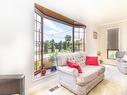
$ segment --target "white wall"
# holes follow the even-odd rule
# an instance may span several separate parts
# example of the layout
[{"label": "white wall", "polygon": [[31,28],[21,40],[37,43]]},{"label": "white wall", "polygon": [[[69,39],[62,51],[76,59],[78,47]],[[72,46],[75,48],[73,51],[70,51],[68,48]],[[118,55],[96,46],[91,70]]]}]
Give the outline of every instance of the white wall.
[{"label": "white wall", "polygon": [[21,73],[25,74],[27,81],[26,79],[27,84],[27,88],[29,87],[31,80],[32,55],[32,51],[33,31],[33,1],[31,0],[1,0],[0,5],[0,74],[17,74]]},{"label": "white wall", "polygon": [[[33,82],[32,79],[33,59],[33,37],[34,33],[33,28],[34,30],[34,25],[33,21],[34,21],[33,15],[34,11],[34,0],[1,0],[0,3],[0,74],[24,74],[26,77],[26,89],[32,88],[34,86],[38,84],[45,84],[48,79],[43,79],[39,81]],[[51,77],[50,79],[52,79]]]},{"label": "white wall", "polygon": [[109,23],[99,26],[99,35],[98,46],[98,50],[99,48],[102,52],[102,56],[104,60],[105,59],[107,58],[107,29],[115,28],[119,28],[119,47],[120,51],[127,51],[127,42],[126,44],[127,38],[127,20],[122,20],[124,21],[120,21]]},{"label": "white wall", "polygon": [[91,23],[87,23],[86,26],[87,26],[86,29],[86,54],[89,56],[97,56],[98,44],[97,46],[98,42],[98,39],[93,39],[93,32],[98,32],[97,26],[95,24]]}]

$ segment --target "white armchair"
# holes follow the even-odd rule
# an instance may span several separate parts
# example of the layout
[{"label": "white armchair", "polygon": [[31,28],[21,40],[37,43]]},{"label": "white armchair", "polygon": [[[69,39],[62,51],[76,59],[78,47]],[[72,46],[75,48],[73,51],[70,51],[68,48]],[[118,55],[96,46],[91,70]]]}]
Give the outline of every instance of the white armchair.
[{"label": "white armchair", "polygon": [[121,51],[116,53],[116,57],[117,59],[116,58],[117,62],[117,67],[120,72],[124,74],[127,74],[127,62],[126,62],[121,58],[123,58],[125,54],[127,54],[125,51]]}]

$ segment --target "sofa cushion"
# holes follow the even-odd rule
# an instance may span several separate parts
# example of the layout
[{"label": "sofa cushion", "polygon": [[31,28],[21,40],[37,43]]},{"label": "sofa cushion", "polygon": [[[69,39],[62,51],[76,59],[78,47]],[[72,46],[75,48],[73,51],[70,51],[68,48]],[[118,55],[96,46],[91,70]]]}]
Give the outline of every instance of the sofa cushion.
[{"label": "sofa cushion", "polygon": [[67,59],[66,54],[59,54],[57,57],[57,58],[56,62],[58,66],[66,66],[67,65],[66,61],[67,63]]},{"label": "sofa cushion", "polygon": [[77,84],[81,86],[82,86],[88,83],[97,78],[100,74],[104,73],[105,70],[103,66],[85,66],[81,69],[85,71],[85,73],[80,74],[78,78],[77,76]]},{"label": "sofa cushion", "polygon": [[85,66],[85,57],[83,56],[86,56],[82,54],[84,53],[76,53],[75,56],[75,62],[81,66],[81,67],[84,66]]},{"label": "sofa cushion", "polygon": [[94,65],[98,66],[99,65],[98,62],[98,57],[94,56],[86,56],[86,65]]},{"label": "sofa cushion", "polygon": [[72,68],[73,66],[74,68],[75,62],[73,60],[67,60],[67,65]]},{"label": "sofa cushion", "polygon": [[85,53],[81,52],[74,52],[76,53],[72,53],[72,56],[74,57],[72,57],[76,64],[79,64],[81,67],[86,65],[83,63],[85,63],[85,59],[84,56],[85,58]]},{"label": "sofa cushion", "polygon": [[67,60],[67,62],[68,66],[72,68],[76,68],[80,74],[81,72],[82,74],[82,70],[79,65],[80,64],[77,64],[72,60]]},{"label": "sofa cushion", "polygon": [[66,64],[67,60],[72,60],[81,66],[84,66],[85,64],[84,65],[85,61],[85,53],[83,52],[77,52],[73,53],[67,53],[59,54],[57,57],[57,58],[56,62],[58,66],[67,66],[67,62]]}]

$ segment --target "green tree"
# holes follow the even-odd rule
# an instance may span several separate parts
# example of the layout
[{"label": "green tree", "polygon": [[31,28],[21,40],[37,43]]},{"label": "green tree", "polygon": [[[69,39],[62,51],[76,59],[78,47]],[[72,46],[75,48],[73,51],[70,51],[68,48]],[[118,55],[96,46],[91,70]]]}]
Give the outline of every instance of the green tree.
[{"label": "green tree", "polygon": [[67,48],[67,41],[64,41],[63,44],[63,49],[66,50]]},{"label": "green tree", "polygon": [[70,41],[67,41],[67,47],[70,47]]},{"label": "green tree", "polygon": [[70,35],[66,35],[65,37],[65,41],[71,41],[71,36]]},{"label": "green tree", "polygon": [[60,41],[59,44],[59,53],[62,49],[62,41]]},{"label": "green tree", "polygon": [[70,35],[66,35],[65,38],[66,44],[65,42],[66,46],[65,44],[66,49],[65,50],[71,51],[70,43],[71,39],[71,36]]},{"label": "green tree", "polygon": [[44,53],[47,54],[48,53],[48,49],[49,41],[48,40],[44,42]]},{"label": "green tree", "polygon": [[55,50],[55,42],[53,38],[50,42],[51,46],[51,52],[52,54]]},{"label": "green tree", "polygon": [[77,47],[77,51],[80,51],[81,47],[81,42],[82,41],[78,40],[76,42]]}]

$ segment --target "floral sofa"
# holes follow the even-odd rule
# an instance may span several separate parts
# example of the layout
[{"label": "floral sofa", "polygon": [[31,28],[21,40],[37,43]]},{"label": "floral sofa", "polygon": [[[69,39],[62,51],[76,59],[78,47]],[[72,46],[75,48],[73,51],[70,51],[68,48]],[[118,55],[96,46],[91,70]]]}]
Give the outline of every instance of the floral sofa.
[{"label": "floral sofa", "polygon": [[[100,82],[103,80],[104,76],[105,67],[103,66],[97,66],[85,65],[85,60],[86,54],[82,52],[75,52],[77,53],[73,53],[61,54],[57,56],[57,61],[59,77],[59,83],[66,88],[71,91],[75,94],[80,95],[85,95],[94,87]],[[78,73],[77,69],[68,67],[67,64],[67,59],[69,59],[73,60],[80,65],[81,69],[82,69],[83,73]]]}]

